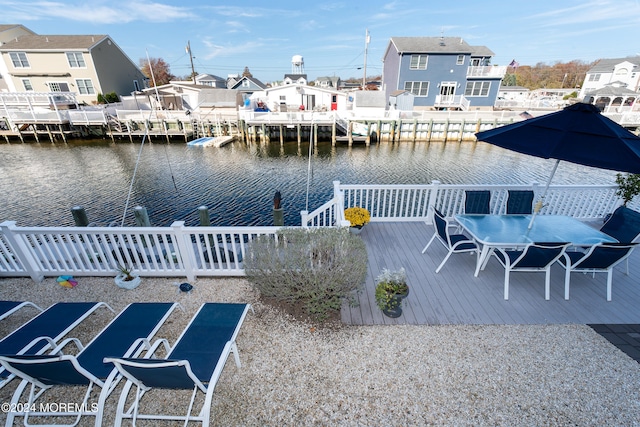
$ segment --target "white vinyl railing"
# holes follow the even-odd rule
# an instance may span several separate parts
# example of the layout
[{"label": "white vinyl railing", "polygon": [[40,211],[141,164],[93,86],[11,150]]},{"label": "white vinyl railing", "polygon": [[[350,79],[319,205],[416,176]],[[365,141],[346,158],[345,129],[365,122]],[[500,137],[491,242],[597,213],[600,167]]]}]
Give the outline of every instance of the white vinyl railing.
[{"label": "white vinyl railing", "polygon": [[37,282],[48,276],[68,275],[83,276],[115,276],[118,266],[128,266],[142,276],[170,277],[175,276],[186,277],[191,281],[197,276],[244,276],[243,262],[249,241],[260,235],[273,235],[275,240],[278,227],[185,227],[183,221],[174,222],[171,227],[17,227],[14,221],[6,221],[0,224],[0,277],[30,276]]},{"label": "white vinyl railing", "polygon": [[[462,185],[442,184],[435,180],[431,184],[413,185],[346,185],[334,180],[334,197],[328,202],[311,213],[303,213],[302,226],[321,226],[337,224],[338,212],[350,207],[357,206],[366,208],[370,213],[372,222],[411,221],[425,221],[431,224],[433,212],[429,209],[434,207],[450,217],[456,214],[463,213],[465,190],[491,190],[491,214],[505,214],[508,190],[533,190],[535,195],[534,201],[540,200],[544,192],[544,186],[534,183],[530,185]],[[549,187],[543,200],[544,205],[540,215],[565,215],[588,221],[602,219],[622,203],[616,194],[617,186],[596,186],[554,185]],[[640,208],[640,200],[635,199],[629,204],[630,208]]]},{"label": "white vinyl railing", "polygon": [[[169,227],[17,227],[15,221],[0,222],[0,277],[30,277],[37,282],[48,276],[68,275],[83,276],[115,276],[118,266],[129,266],[142,276],[171,277],[186,277],[191,280],[198,276],[245,276],[243,261],[247,255],[247,244],[258,235],[271,235],[276,241],[279,227],[185,227],[182,221],[175,222]],[[532,189],[536,200],[540,200],[545,188],[537,184],[525,185],[460,185],[442,184],[437,181],[422,185],[346,185],[334,180],[334,197],[310,213],[301,211],[301,227],[329,227],[350,225],[344,218],[344,209],[355,206],[363,207],[369,210],[372,222],[423,221],[431,224],[434,207],[450,217],[464,211],[465,190],[491,190],[491,214],[505,214],[508,189]],[[565,215],[588,221],[602,219],[622,203],[616,195],[617,186],[564,186],[549,186],[543,201],[544,206],[539,215]],[[640,207],[640,201],[637,197],[628,206],[637,211]]]}]

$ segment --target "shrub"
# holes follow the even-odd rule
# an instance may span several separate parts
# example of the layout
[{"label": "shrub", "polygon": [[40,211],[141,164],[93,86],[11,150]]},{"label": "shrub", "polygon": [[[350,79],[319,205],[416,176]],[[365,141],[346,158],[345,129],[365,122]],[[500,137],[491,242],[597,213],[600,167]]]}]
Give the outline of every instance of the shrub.
[{"label": "shrub", "polygon": [[616,193],[616,195],[622,198],[625,206],[638,194],[640,194],[640,174],[629,174],[631,173],[624,174],[618,173],[616,176],[616,183],[618,186]]},{"label": "shrub", "polygon": [[364,281],[367,267],[367,253],[363,240],[353,235],[345,228],[319,228],[315,229],[283,228],[278,233],[277,237],[262,235],[250,242],[247,255],[244,260],[244,266],[248,279],[262,295],[290,305],[302,304],[305,314],[321,322],[327,319],[332,310],[339,310],[344,301],[354,297],[354,293],[360,289]]}]

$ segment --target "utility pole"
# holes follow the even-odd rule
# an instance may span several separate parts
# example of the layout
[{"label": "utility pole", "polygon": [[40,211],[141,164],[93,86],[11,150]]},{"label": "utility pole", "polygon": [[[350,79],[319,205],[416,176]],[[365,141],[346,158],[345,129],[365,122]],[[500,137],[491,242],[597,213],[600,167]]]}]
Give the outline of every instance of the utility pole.
[{"label": "utility pole", "polygon": [[368,45],[370,41],[370,38],[368,30],[369,29],[366,29],[365,40],[364,62],[363,71],[363,75],[362,90],[365,90],[366,86],[366,78],[367,70],[366,72],[367,58]]},{"label": "utility pole", "polygon": [[192,75],[193,83],[196,84],[196,75],[193,62],[193,57],[191,51],[190,45],[190,41],[188,41],[186,50],[189,55],[192,73],[191,72]]}]

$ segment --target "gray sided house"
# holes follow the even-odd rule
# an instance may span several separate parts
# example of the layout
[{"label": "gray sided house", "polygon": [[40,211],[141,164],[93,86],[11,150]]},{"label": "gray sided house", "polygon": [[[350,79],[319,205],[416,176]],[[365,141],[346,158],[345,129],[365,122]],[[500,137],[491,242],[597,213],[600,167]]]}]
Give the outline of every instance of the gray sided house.
[{"label": "gray sided house", "polygon": [[498,95],[501,80],[506,72],[506,66],[500,67],[489,65],[493,52],[483,46],[470,46],[462,38],[454,37],[391,37],[383,58],[383,87],[387,99],[398,90],[406,90],[414,95],[414,108],[419,109],[454,109],[463,110],[492,108]]},{"label": "gray sided house", "polygon": [[3,78],[7,80],[7,86],[10,92],[75,92],[79,103],[95,104],[99,93],[104,94],[114,92],[119,95],[128,95],[145,87],[146,78],[135,63],[131,61],[109,36],[103,35],[44,35],[26,34],[2,43],[0,50]]}]

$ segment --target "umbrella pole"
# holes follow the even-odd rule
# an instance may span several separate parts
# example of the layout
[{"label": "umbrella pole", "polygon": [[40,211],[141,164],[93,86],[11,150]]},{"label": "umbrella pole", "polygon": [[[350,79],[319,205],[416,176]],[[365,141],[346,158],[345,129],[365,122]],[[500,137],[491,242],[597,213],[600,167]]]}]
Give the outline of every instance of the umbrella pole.
[{"label": "umbrella pole", "polygon": [[528,229],[531,229],[536,216],[540,210],[544,207],[544,199],[546,195],[554,175],[558,167],[560,160],[556,160],[556,161],[549,177],[542,195],[536,203],[534,207],[534,211],[532,217],[528,226]]}]

